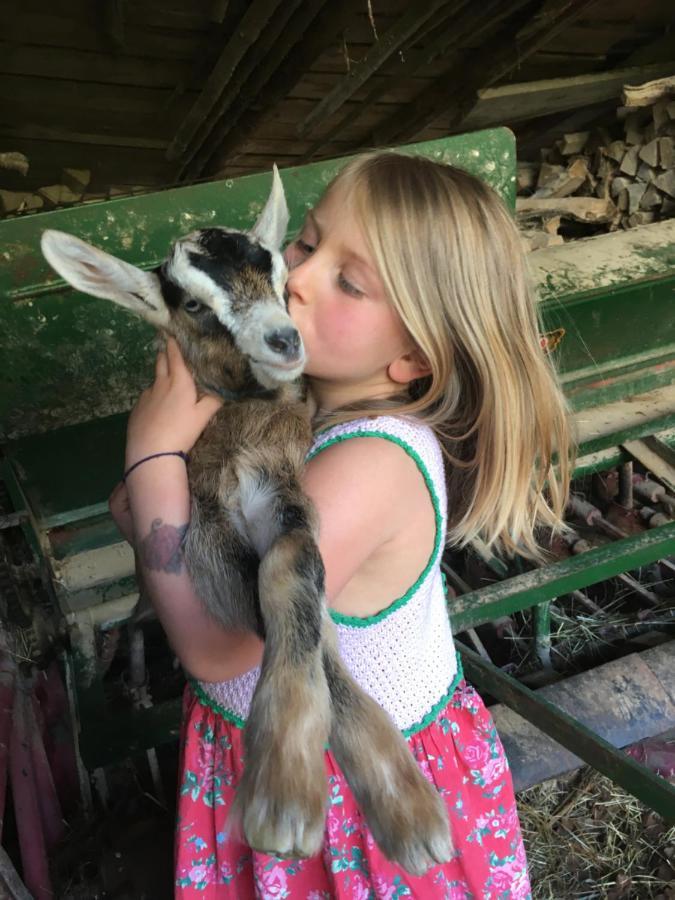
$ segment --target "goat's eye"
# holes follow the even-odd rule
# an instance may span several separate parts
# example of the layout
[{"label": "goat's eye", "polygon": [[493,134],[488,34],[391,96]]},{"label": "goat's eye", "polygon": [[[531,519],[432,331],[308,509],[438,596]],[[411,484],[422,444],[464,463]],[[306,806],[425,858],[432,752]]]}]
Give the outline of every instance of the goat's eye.
[{"label": "goat's eye", "polygon": [[191,313],[197,312],[201,309],[203,304],[193,299],[190,299],[185,302],[184,307],[185,310]]}]

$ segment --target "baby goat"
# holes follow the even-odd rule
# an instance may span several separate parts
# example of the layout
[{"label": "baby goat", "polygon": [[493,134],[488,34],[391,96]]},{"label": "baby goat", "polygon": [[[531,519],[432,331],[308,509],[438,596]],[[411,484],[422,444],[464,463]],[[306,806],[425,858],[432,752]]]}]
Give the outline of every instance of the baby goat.
[{"label": "baby goat", "polygon": [[215,620],[227,628],[247,628],[266,638],[261,670],[244,735],[246,764],[235,802],[248,844],[259,851],[303,857],[320,851],[328,796],[323,755],[327,740],[384,855],[416,875],[450,858],[452,848],[444,803],[417,766],[403,738],[385,712],[357,685],[342,663],[324,595],[324,569],[318,548],[316,514],[300,487],[302,470],[312,438],[309,407],[303,398],[301,375],[305,357],[301,339],[285,308],[286,267],[280,250],[289,220],[282,182],[275,166],[271,194],[254,228],[248,233],[217,227],[203,228],[176,240],[164,264],[147,273],[63,232],[44,231],[41,250],[52,267],[77,290],[118,303],[175,338],[201,392],[218,394],[225,400],[193,448],[188,468],[192,514],[182,549],[195,590]]}]

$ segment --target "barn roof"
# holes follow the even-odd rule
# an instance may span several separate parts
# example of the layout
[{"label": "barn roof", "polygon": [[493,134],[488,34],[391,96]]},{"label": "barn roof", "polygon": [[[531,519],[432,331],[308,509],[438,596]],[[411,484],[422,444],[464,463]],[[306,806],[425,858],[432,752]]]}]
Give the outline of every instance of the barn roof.
[{"label": "barn roof", "polygon": [[549,0],[428,0],[422,3],[403,0],[243,0],[101,0],[23,0],[4,15],[0,35],[0,151],[24,152],[31,166],[27,175],[1,170],[0,187],[18,191],[61,182],[64,168],[91,171],[88,192],[105,196],[269,169],[274,160],[282,167],[345,154],[366,147],[400,144],[498,124],[510,125],[517,132],[522,149],[548,129],[581,127],[616,107],[622,83],[673,74],[675,54],[672,2],[657,0]]}]

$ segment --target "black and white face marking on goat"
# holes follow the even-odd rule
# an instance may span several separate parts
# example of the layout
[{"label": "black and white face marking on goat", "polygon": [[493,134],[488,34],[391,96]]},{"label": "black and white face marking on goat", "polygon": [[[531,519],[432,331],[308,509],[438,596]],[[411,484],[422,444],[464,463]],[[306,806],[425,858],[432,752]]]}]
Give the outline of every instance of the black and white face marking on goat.
[{"label": "black and white face marking on goat", "polygon": [[289,219],[283,186],[275,165],[271,192],[257,221],[249,232],[220,228],[206,228],[179,239],[174,245],[166,262],[155,271],[147,272],[69,234],[52,230],[43,232],[41,246],[47,261],[71,285],[82,292],[110,300],[130,310],[155,326],[175,335],[180,333],[182,315],[198,317],[198,332],[232,341],[249,362],[253,376],[263,387],[274,388],[281,382],[293,380],[301,373],[306,358],[300,336],[287,313],[284,295],[286,269],[281,250]]},{"label": "black and white face marking on goat", "polygon": [[223,228],[210,228],[196,231],[177,241],[159,274],[165,301],[175,311],[179,306],[186,313],[197,318],[203,316],[204,308],[212,310],[241,353],[248,358],[254,375],[264,386],[271,387],[280,382],[294,379],[301,373],[305,360],[304,350],[300,336],[287,313],[284,294],[287,271],[281,251],[266,245],[254,235]]}]

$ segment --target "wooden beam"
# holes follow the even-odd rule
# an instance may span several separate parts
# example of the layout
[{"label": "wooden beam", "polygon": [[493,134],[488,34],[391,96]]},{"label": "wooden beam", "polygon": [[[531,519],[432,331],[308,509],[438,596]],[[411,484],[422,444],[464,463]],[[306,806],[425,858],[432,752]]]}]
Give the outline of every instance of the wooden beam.
[{"label": "wooden beam", "polygon": [[[531,20],[514,34],[512,26],[500,31],[489,44],[480,47],[438,79],[436,89],[401,111],[376,130],[373,143],[377,145],[409,141],[440,116],[446,113],[450,116],[445,128],[452,131],[460,129],[465,118],[476,104],[479,90],[488,87],[521,65],[530,56],[551,40],[563,29],[599,0],[548,0]],[[457,93],[457,85],[462,85],[461,92]]]},{"label": "wooden beam", "polygon": [[160,150],[166,150],[169,143],[168,139],[151,138],[135,135],[111,134],[103,132],[99,133],[78,132],[66,127],[59,128],[35,125],[18,125],[0,126],[0,138],[5,140],[16,138],[35,140],[45,142],[44,148],[47,155],[49,151],[48,141],[82,144],[101,145],[107,147],[127,147]]},{"label": "wooden beam", "polygon": [[358,62],[335,86],[300,124],[297,129],[298,135],[304,137],[338,110],[365,82],[373,74],[407,41],[422,28],[425,24],[439,9],[447,4],[448,0],[432,0],[420,10],[420,6],[413,4],[404,15],[389,28],[380,40],[376,42],[363,59]]},{"label": "wooden beam", "polygon": [[[391,73],[393,77],[409,76],[413,77],[421,72],[441,55],[447,59],[452,53],[456,58],[456,52],[462,41],[470,35],[476,35],[497,23],[525,4],[529,0],[513,0],[508,4],[504,4],[503,0],[487,0],[479,11],[473,4],[459,19],[455,18],[443,28],[431,44],[422,50],[412,50],[407,53],[405,62],[401,66],[397,64],[395,73]],[[350,109],[345,116],[320,139],[313,146],[301,159],[301,164],[310,161],[337,137],[344,132],[344,128],[372,106],[386,89],[387,82],[375,85],[361,104],[358,110]],[[456,14],[463,10],[467,3],[461,3],[452,11]]]},{"label": "wooden beam", "polygon": [[103,0],[102,12],[103,20],[104,34],[114,53],[120,53],[126,49],[125,38],[125,23],[124,8],[125,0]]},{"label": "wooden beam", "polygon": [[[206,159],[207,147],[199,163],[203,172],[214,157],[219,156],[215,164],[218,170],[230,160],[230,155],[253,134],[261,122],[278,103],[286,97],[288,93],[326,48],[336,33],[341,33],[353,13],[349,3],[326,4],[313,24],[310,32],[297,50],[286,56],[281,65],[273,70],[273,79],[262,67],[259,79],[267,78],[264,89],[255,99],[256,108],[252,109],[252,100],[248,93],[255,85],[250,83],[228,111],[227,117],[219,123],[217,140],[210,141],[208,151],[211,155]],[[198,177],[191,173],[190,177]]]},{"label": "wooden beam", "polygon": [[463,121],[461,126],[470,131],[498,124],[507,124],[600,103],[615,98],[619,101],[624,84],[639,84],[666,75],[675,70],[675,61],[647,66],[638,66],[576,76],[517,84],[509,84],[478,91],[476,104]]},{"label": "wooden beam", "polygon": [[199,129],[182,157],[179,177],[196,178],[220,141],[223,120],[230,124],[229,110],[235,102],[247,97],[252,101],[304,33],[327,0],[312,0],[303,6],[301,15],[294,15],[303,0],[286,0],[278,15],[274,16],[256,44],[256,53],[247,55],[238,68],[208,117]]},{"label": "wooden beam", "polygon": [[283,0],[253,0],[223,50],[201,94],[181,124],[166,154],[167,160],[175,160],[183,154],[201,125],[206,120],[234,73],[243,56],[253,45],[269,20],[276,12]]}]

